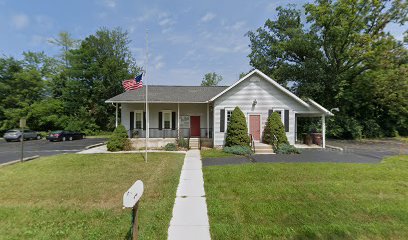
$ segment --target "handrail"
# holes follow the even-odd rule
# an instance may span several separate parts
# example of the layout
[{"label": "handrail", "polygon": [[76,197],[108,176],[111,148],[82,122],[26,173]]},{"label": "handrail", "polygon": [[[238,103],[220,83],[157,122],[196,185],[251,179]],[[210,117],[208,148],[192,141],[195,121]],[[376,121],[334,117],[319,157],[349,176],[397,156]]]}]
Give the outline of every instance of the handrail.
[{"label": "handrail", "polygon": [[250,140],[250,144],[254,153],[255,153],[255,145],[254,141],[253,136],[252,134],[249,134]]}]

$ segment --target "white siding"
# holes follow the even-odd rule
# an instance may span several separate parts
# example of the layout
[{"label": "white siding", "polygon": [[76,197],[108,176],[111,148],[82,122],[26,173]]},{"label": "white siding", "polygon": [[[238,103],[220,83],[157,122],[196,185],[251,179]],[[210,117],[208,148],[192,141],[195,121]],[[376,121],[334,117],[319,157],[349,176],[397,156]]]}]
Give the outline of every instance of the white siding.
[{"label": "white siding", "polygon": [[[295,143],[295,111],[307,112],[308,108],[304,106],[260,76],[255,74],[243,81],[222,95],[214,101],[214,146],[220,146],[224,145],[224,143],[226,128],[224,132],[220,132],[220,110],[227,108],[234,108],[237,106],[243,111],[247,119],[248,124],[248,114],[261,114],[261,140],[262,138],[263,131],[268,115],[268,109],[282,109],[289,110],[289,132],[285,132],[291,145]],[[251,105],[256,98],[257,103],[255,106]]]},{"label": "white siding", "polygon": [[[189,116],[200,116],[200,128],[207,128],[207,116],[206,118],[207,110],[207,104],[180,104],[180,116],[186,115]],[[159,128],[158,118],[159,112],[165,110],[170,110],[177,113],[177,104],[159,103],[150,103],[149,106],[150,119],[149,124],[150,122],[150,128]],[[128,131],[130,127],[130,112],[137,110],[144,110],[146,105],[139,103],[123,103],[121,109],[121,124],[123,124]],[[177,121],[176,126],[177,128]]]}]

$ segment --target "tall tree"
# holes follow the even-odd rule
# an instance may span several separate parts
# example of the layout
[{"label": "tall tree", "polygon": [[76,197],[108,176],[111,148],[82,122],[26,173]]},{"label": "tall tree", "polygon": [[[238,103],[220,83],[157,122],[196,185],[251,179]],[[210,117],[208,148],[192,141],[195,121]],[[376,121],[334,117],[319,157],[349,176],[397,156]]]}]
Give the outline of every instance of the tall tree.
[{"label": "tall tree", "polygon": [[223,78],[222,76],[217,74],[214,72],[210,73],[206,73],[201,83],[201,86],[216,86],[221,82]]},{"label": "tall tree", "polygon": [[80,42],[80,40],[74,39],[69,32],[63,31],[59,33],[57,38],[53,38],[49,40],[50,43],[55,45],[59,47],[61,47],[61,53],[60,58],[64,63],[67,68],[69,63],[68,58],[69,53],[70,55],[70,50],[77,48]]},{"label": "tall tree", "polygon": [[102,28],[82,41],[78,49],[71,50],[68,56],[70,66],[67,73],[70,77],[64,92],[64,99],[69,112],[73,113],[79,104],[84,108],[82,112],[89,121],[94,123],[104,129],[113,128],[114,124],[114,109],[111,105],[103,103],[105,100],[118,94],[123,91],[121,84],[122,80],[132,78],[139,70],[135,63],[128,46],[130,42],[127,33],[118,28],[111,30]]},{"label": "tall tree", "polygon": [[[367,76],[371,72],[383,69],[399,69],[405,63],[407,50],[389,34],[385,30],[386,26],[392,22],[403,24],[407,21],[407,3],[399,0],[379,1],[351,0],[319,0],[312,4],[306,4],[304,8],[308,25],[306,28],[302,21],[301,11],[292,6],[286,8],[278,7],[278,16],[276,20],[267,20],[263,27],[248,33],[251,43],[250,64],[263,71],[283,84],[291,82],[292,90],[302,96],[312,97],[320,102],[327,108],[340,107],[340,111],[332,122],[336,126],[340,136],[348,136],[353,132],[364,131],[371,127],[363,127],[365,120],[372,117],[375,110],[379,108],[385,113],[387,108],[386,104],[378,106],[378,102],[373,101],[374,94],[377,90],[389,85],[392,78],[383,78],[372,84],[373,91],[362,94],[364,84],[369,84]],[[364,100],[368,105],[377,106],[364,111],[364,105],[357,101],[362,95],[367,95]],[[375,123],[391,132],[390,126],[385,126],[380,119],[373,119]],[[403,109],[398,116],[394,116],[393,122],[401,122],[394,118],[402,118]],[[401,84],[405,84],[407,79],[400,79]],[[378,76],[370,74],[371,81]]]}]

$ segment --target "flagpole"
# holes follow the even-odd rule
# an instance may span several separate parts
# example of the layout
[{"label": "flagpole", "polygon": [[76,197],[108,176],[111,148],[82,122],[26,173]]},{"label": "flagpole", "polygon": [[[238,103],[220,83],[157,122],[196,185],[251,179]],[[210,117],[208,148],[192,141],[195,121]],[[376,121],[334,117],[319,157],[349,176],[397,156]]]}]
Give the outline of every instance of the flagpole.
[{"label": "flagpole", "polygon": [[148,56],[148,31],[146,28],[146,53],[145,72],[145,94],[145,99],[146,117],[146,125],[145,144],[145,161],[147,164],[147,150],[148,146],[149,130],[149,117],[148,98],[148,93],[147,74]]}]

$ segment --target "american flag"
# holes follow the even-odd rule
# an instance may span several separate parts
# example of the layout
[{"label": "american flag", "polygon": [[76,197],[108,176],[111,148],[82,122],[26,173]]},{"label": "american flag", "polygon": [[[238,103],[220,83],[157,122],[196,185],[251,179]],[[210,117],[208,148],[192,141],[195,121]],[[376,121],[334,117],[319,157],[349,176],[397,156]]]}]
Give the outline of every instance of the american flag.
[{"label": "american flag", "polygon": [[133,79],[126,80],[122,81],[122,85],[125,90],[125,91],[134,90],[138,89],[143,87],[143,80],[142,82],[143,73],[137,76]]}]

